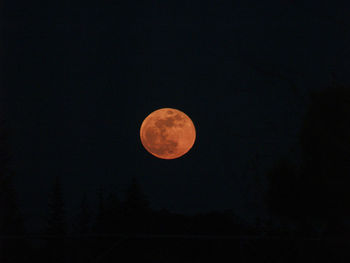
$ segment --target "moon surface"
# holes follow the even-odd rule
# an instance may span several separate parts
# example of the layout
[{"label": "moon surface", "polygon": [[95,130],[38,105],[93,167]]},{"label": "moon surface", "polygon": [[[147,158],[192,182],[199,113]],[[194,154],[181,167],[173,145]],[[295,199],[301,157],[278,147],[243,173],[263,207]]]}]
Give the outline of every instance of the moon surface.
[{"label": "moon surface", "polygon": [[140,134],[141,141],[144,147],[148,152],[157,157],[163,159],[174,159],[182,156],[190,150],[194,144],[196,137],[196,132],[195,127],[191,119],[186,114],[179,110],[171,108],[162,108],[153,112],[146,117],[141,125]]}]

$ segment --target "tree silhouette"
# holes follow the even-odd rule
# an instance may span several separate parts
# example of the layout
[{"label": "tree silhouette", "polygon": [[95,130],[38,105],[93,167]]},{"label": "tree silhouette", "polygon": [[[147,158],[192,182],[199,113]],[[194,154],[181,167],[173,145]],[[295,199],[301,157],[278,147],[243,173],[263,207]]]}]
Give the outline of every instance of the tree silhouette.
[{"label": "tree silhouette", "polygon": [[[285,157],[279,159],[267,173],[269,184],[266,196],[266,200],[268,205],[268,209],[271,214],[285,220],[292,220],[298,227],[297,233],[299,234],[306,235],[311,234],[312,229],[309,224],[309,216],[304,213],[303,206],[302,186],[303,178],[301,178],[296,166],[292,161]],[[282,234],[287,230],[279,227],[279,229],[269,230],[272,234]]]},{"label": "tree silhouette", "polygon": [[126,209],[127,213],[138,213],[147,211],[149,208],[149,204],[148,200],[137,180],[136,177],[132,177],[131,183],[126,193],[125,204]]},{"label": "tree silhouette", "polygon": [[81,235],[87,234],[90,232],[91,214],[86,194],[84,194],[79,208],[77,217],[76,222],[75,226],[74,224],[74,229],[73,231],[78,234],[83,234]]},{"label": "tree silhouette", "polygon": [[350,87],[340,86],[328,88],[320,92],[316,92],[312,94],[311,101],[305,117],[303,127],[300,133],[300,140],[303,157],[303,163],[302,176],[303,180],[302,189],[302,193],[304,212],[317,217],[322,218],[328,221],[328,227],[335,228],[330,232],[343,232],[339,228],[343,218],[350,215],[350,208],[348,204],[350,197],[350,178],[349,176],[350,168]]},{"label": "tree silhouette", "polygon": [[126,193],[124,204],[124,213],[128,231],[135,232],[141,231],[142,232],[148,231],[150,226],[150,209],[149,202],[146,196],[142,190],[136,178],[137,177],[133,177],[130,185]]},{"label": "tree silhouette", "polygon": [[106,218],[105,207],[105,203],[103,189],[101,189],[103,188],[99,189],[97,194],[98,202],[97,212],[95,220],[92,231],[95,233],[104,233],[106,224],[105,225]]},{"label": "tree silhouette", "polygon": [[[6,192],[5,191],[5,190],[8,186],[12,180],[11,178],[12,178],[10,163],[11,163],[11,157],[9,143],[9,138],[8,130],[4,121],[3,120],[0,124],[0,197],[2,201]],[[0,203],[0,204],[5,205],[4,201]]]},{"label": "tree silhouette", "polygon": [[121,227],[121,221],[123,216],[122,211],[122,206],[121,202],[118,198],[115,193],[109,193],[106,199],[101,188],[98,194],[98,210],[95,223],[93,228],[95,233],[105,234],[118,233]]},{"label": "tree silhouette", "polygon": [[2,186],[1,193],[1,217],[0,234],[23,234],[24,230],[23,219],[18,206],[17,195],[13,184],[13,180],[12,175],[8,175],[5,179]]},{"label": "tree silhouette", "polygon": [[105,204],[105,214],[106,218],[105,223],[109,231],[109,233],[119,233],[122,228],[123,221],[122,206],[121,201],[120,201],[115,193],[110,193],[106,199]]},{"label": "tree silhouette", "polygon": [[[89,234],[91,231],[91,212],[87,198],[86,194],[84,194],[81,201],[77,216],[73,225],[73,234],[83,236]],[[70,245],[71,252],[70,255],[74,258],[74,262],[88,262],[91,257],[92,249],[92,245],[91,241],[83,237]]]},{"label": "tree silhouette", "polygon": [[63,193],[61,181],[59,176],[56,176],[51,194],[49,200],[48,209],[47,223],[46,230],[46,234],[50,235],[54,238],[47,240],[47,246],[48,260],[51,262],[64,262],[65,251],[64,236],[67,232],[66,225],[65,210],[63,197]]},{"label": "tree silhouette", "polygon": [[296,210],[298,211],[299,202],[297,200],[297,175],[294,167],[289,160],[285,158],[281,158],[278,162],[275,163],[271,170],[267,173],[270,183],[267,198],[270,211],[275,214],[289,217],[294,215],[297,216]]},{"label": "tree silhouette", "polygon": [[[0,125],[0,235],[21,235],[25,234],[24,222],[19,208],[17,196],[13,180],[15,175],[12,165],[9,142],[9,130],[4,121]],[[28,248],[27,242],[22,240],[18,242],[14,240],[7,240],[4,242],[0,238],[0,262],[14,260],[23,260],[25,256],[24,250]],[[23,253],[17,253],[19,249]]]},{"label": "tree silhouette", "polygon": [[324,220],[328,224],[327,228],[329,233],[339,235],[344,232],[343,219],[350,214],[348,203],[350,199],[350,180],[349,176],[350,166],[350,89],[342,86],[328,88],[322,91],[312,93],[299,135],[301,150],[302,165],[299,171],[286,159],[281,159],[268,174],[270,185],[267,198],[271,211],[278,215],[287,217],[295,220],[305,228],[309,220],[315,219]]},{"label": "tree silhouette", "polygon": [[47,227],[46,232],[47,234],[58,235],[62,235],[66,234],[67,229],[66,228],[65,212],[63,196],[62,187],[61,181],[59,176],[56,176],[53,187],[53,189],[50,196],[48,207],[49,208],[47,220]]},{"label": "tree silhouette", "polygon": [[[0,190],[1,193],[0,198],[0,235],[8,236],[17,235],[24,235],[25,233],[24,223],[22,215],[19,209],[18,203],[17,196],[13,182],[13,175],[7,175],[3,182],[2,188]],[[21,261],[25,259],[25,253],[27,253],[29,248],[27,241],[23,240],[18,240],[4,239],[7,241],[2,244],[3,240],[0,240],[0,262],[7,262],[7,260],[10,262]],[[18,253],[19,250],[22,253]]]},{"label": "tree silhouette", "polygon": [[17,202],[17,198],[13,183],[14,172],[11,166],[11,157],[9,143],[9,136],[8,129],[5,125],[5,122],[2,122],[0,126],[0,206],[1,210],[0,217],[0,234],[12,234],[17,233],[21,229],[17,227],[22,224],[20,222],[21,220]]}]

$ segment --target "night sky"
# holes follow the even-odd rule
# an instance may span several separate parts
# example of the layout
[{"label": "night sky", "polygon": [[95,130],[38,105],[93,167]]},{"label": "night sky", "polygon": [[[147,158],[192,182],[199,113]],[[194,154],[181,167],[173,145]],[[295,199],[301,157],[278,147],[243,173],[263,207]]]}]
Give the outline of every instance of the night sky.
[{"label": "night sky", "polygon": [[[72,214],[85,191],[93,202],[97,191],[101,187],[107,192],[116,191],[122,196],[133,175],[139,180],[154,207],[189,213],[200,211],[231,209],[244,218],[264,213],[264,203],[253,194],[264,190],[263,172],[280,156],[293,154],[298,150],[297,136],[309,91],[327,87],[335,77],[339,82],[349,82],[350,64],[350,33],[349,5],[336,1],[302,1],[281,0],[269,1],[252,0],[248,1],[214,1],[210,4],[190,0],[184,4],[170,1],[146,1],[141,3],[104,1],[94,3],[59,1],[41,4],[26,0],[21,4],[8,1],[2,9],[7,14],[3,28],[3,81],[6,92],[1,99],[12,129],[12,149],[16,174],[16,182],[23,210],[27,218],[38,217],[44,207],[55,176],[62,176],[68,212]],[[144,118],[153,111],[163,107],[177,108],[191,117],[197,129],[197,140],[189,153],[176,160],[160,160],[151,155],[143,148],[139,138],[139,129]],[[257,156],[257,170],[253,164]]]}]

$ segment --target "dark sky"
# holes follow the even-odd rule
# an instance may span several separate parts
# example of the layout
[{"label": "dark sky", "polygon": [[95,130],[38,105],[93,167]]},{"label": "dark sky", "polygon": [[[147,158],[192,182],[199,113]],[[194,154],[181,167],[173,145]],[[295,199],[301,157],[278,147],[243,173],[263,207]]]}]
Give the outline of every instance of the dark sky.
[{"label": "dark sky", "polygon": [[[261,181],[263,172],[276,158],[291,151],[296,144],[296,137],[309,90],[325,88],[331,82],[331,73],[335,71],[338,81],[349,82],[349,53],[350,33],[349,5],[336,1],[302,1],[278,0],[272,1],[211,1],[212,3],[189,1],[185,4],[169,1],[147,1],[140,3],[126,1],[122,4],[109,1],[83,2],[60,1],[45,4],[28,1],[21,3],[8,1],[2,6],[6,17],[3,29],[3,68],[5,82],[7,106],[13,132],[13,150],[17,176],[16,181],[25,212],[35,216],[46,205],[48,192],[56,175],[62,175],[68,208],[73,211],[84,191],[93,197],[99,187],[122,194],[133,175],[137,176],[154,206],[184,212],[232,209],[244,217],[254,214],[263,204],[253,202],[253,192],[260,187],[253,177],[257,173]],[[151,112],[162,107],[179,108],[191,117],[197,129],[197,140],[191,151],[180,159],[170,161],[157,159],[144,150],[139,139],[139,130],[142,120]],[[260,157],[256,173],[250,164],[257,153]]]}]

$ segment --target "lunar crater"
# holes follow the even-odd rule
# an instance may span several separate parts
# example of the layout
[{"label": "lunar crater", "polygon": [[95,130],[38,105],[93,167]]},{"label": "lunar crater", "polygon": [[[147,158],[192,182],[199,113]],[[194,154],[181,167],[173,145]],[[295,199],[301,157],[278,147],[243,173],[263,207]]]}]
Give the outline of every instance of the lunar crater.
[{"label": "lunar crater", "polygon": [[193,145],[195,140],[196,133],[192,120],[184,113],[175,109],[160,109],[150,114],[142,123],[140,133],[141,141],[146,150],[158,158],[167,159],[172,159],[180,157],[190,150]]}]

